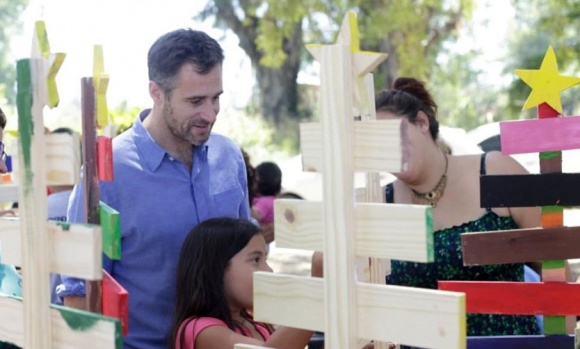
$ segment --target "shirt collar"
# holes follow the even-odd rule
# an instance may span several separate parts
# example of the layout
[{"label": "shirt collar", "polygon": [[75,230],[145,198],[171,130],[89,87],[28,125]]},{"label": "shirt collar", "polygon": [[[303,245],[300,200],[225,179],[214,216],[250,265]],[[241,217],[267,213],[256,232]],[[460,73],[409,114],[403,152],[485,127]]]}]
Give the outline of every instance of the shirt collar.
[{"label": "shirt collar", "polygon": [[[166,154],[170,156],[165,149],[155,142],[143,124],[143,120],[148,116],[152,109],[146,109],[141,112],[134,123],[133,130],[135,139],[135,143],[142,155],[145,162],[151,171],[156,171],[161,164]],[[194,154],[201,155],[202,158],[207,158],[209,140],[204,143],[194,147]]]}]

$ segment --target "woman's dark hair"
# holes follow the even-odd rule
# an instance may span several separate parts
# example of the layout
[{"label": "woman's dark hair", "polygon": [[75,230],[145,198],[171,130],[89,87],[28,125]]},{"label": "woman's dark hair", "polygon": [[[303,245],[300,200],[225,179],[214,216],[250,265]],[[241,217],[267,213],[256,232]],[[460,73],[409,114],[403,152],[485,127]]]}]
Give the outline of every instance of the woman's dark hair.
[{"label": "woman's dark hair", "polygon": [[249,207],[250,205],[250,208],[253,204],[253,200],[255,196],[255,168],[252,166],[250,157],[248,153],[243,149],[241,149],[246,169],[248,192]]},{"label": "woman's dark hair", "polygon": [[258,193],[264,196],[275,196],[281,192],[282,172],[278,165],[272,162],[263,162],[256,167],[255,170],[257,174],[257,187]]},{"label": "woman's dark hair", "polygon": [[424,82],[411,78],[402,77],[396,79],[391,90],[380,92],[375,99],[375,107],[377,112],[382,111],[386,111],[398,115],[406,117],[411,123],[415,122],[419,111],[423,111],[427,115],[429,122],[429,130],[433,140],[437,140],[439,129],[439,124],[437,120],[437,106],[432,97],[425,87]]},{"label": "woman's dark hair", "polygon": [[6,115],[4,113],[0,107],[0,128],[4,129],[6,127],[7,121]]},{"label": "woman's dark hair", "polygon": [[[259,234],[259,228],[248,220],[223,217],[209,219],[194,227],[189,233],[182,246],[177,267],[176,301],[172,329],[170,348],[175,348],[176,340],[180,341],[182,349],[184,346],[184,332],[177,338],[178,331],[181,325],[185,328],[184,320],[202,317],[212,317],[222,320],[233,332],[237,328],[241,329],[241,325],[233,320],[225,293],[224,282],[225,272],[229,265],[231,258],[243,249],[255,235]],[[252,321],[251,315],[244,312],[243,316]]]}]

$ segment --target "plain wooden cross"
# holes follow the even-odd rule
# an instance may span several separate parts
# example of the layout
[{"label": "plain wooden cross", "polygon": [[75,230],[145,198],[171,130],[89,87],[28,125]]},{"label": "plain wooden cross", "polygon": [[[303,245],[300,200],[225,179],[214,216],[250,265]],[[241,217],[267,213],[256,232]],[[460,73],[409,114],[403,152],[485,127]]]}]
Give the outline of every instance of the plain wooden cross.
[{"label": "plain wooden cross", "polygon": [[[365,77],[383,60],[385,55],[359,51],[356,18],[352,11],[345,16],[336,45],[312,46],[308,48],[321,64],[321,123],[301,125],[301,143],[304,169],[321,171],[323,175],[323,201],[275,200],[275,221],[277,246],[320,251],[324,251],[324,279],[264,273],[254,273],[254,317],[259,321],[325,332],[325,347],[335,349],[358,348],[369,340],[388,341],[428,348],[466,348],[465,297],[459,293],[356,282],[355,276],[355,257],[389,258],[425,262],[433,261],[433,234],[431,222],[431,208],[426,206],[355,202],[354,172],[398,172],[405,161],[405,147],[401,143],[401,133],[405,136],[407,123],[399,121],[374,121],[354,122],[352,113],[374,113],[374,104],[365,87]],[[238,348],[252,348],[240,344]]]},{"label": "plain wooden cross", "polygon": [[529,314],[544,315],[544,333],[548,336],[511,338],[484,338],[474,339],[473,348],[529,348],[535,345],[555,349],[572,347],[573,338],[568,336],[549,336],[567,333],[565,315],[573,315],[572,322],[580,312],[580,284],[566,282],[566,259],[580,258],[580,227],[564,227],[563,216],[564,206],[580,206],[580,173],[562,173],[561,150],[580,148],[580,117],[563,117],[560,96],[561,91],[580,83],[580,78],[564,76],[559,73],[554,51],[550,46],[539,70],[516,70],[516,74],[533,89],[523,109],[538,106],[538,119],[504,122],[500,123],[502,153],[508,155],[539,152],[541,174],[513,175],[490,175],[481,177],[481,207],[526,207],[541,206],[541,216],[542,228],[463,234],[462,239],[465,265],[477,265],[542,261],[542,283],[492,282],[440,282],[440,289],[460,291],[467,294],[467,309],[468,313]]},{"label": "plain wooden cross", "polygon": [[[25,348],[122,348],[121,325],[119,320],[63,307],[50,305],[49,272],[61,273],[92,280],[101,278],[101,235],[99,226],[59,224],[47,221],[46,197],[47,177],[52,178],[55,172],[48,171],[46,164],[54,161],[46,156],[57,154],[69,154],[80,147],[64,134],[49,138],[64,139],[66,150],[48,151],[46,146],[55,142],[47,142],[44,133],[43,109],[45,105],[53,107],[59,104],[55,78],[65,54],[51,54],[44,23],[36,22],[32,58],[19,60],[17,64],[19,130],[18,147],[18,179],[20,220],[2,218],[0,231],[3,249],[3,262],[21,265],[23,282],[22,297],[0,296],[0,338]],[[78,167],[69,172],[56,165],[57,177],[75,177],[74,172],[78,172]],[[67,180],[65,184],[74,184]]]}]

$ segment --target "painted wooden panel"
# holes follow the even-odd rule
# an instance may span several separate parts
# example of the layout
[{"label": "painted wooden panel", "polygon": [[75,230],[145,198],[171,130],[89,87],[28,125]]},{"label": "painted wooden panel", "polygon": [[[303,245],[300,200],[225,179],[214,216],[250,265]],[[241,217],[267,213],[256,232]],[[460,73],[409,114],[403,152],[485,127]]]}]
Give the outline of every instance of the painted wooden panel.
[{"label": "painted wooden panel", "polygon": [[[433,248],[432,207],[420,205],[364,203],[356,203],[354,212],[356,234],[355,247],[356,255],[421,262],[434,261]],[[323,247],[323,235],[324,229],[322,204],[318,202],[284,199],[279,199],[274,202],[276,234],[276,245],[279,247],[321,251]]]},{"label": "painted wooden panel", "polygon": [[129,329],[128,324],[128,292],[114,279],[105,271],[103,271],[102,286],[102,307],[103,315],[118,319],[121,321],[123,335],[127,335]]},{"label": "painted wooden panel", "polygon": [[477,337],[468,337],[467,344],[467,349],[570,349],[574,348],[574,336],[563,335],[539,336],[499,336]]},{"label": "painted wooden panel", "polygon": [[529,207],[554,205],[567,206],[580,206],[580,173],[549,173],[547,174],[503,175],[489,175],[481,176],[480,183],[481,207]]},{"label": "painted wooden panel", "polygon": [[465,233],[461,235],[464,263],[466,265],[480,265],[528,262],[542,260],[565,259],[580,258],[580,227],[563,227],[559,228],[546,228],[524,229],[476,233]]},{"label": "painted wooden panel", "polygon": [[[465,295],[460,293],[394,286],[357,283],[356,287],[358,335],[362,338],[369,338],[428,348],[465,348],[466,338]],[[259,272],[254,274],[254,315],[257,320],[282,325],[324,331],[324,280],[319,278],[310,278]]]},{"label": "painted wooden panel", "polygon": [[532,282],[528,283],[522,282],[449,281],[439,281],[439,289],[448,291],[465,292],[467,303],[466,309],[468,313],[497,314],[560,315],[580,315],[580,284],[560,282]]},{"label": "painted wooden panel", "polygon": [[121,244],[120,221],[120,213],[100,200],[99,204],[100,224],[102,231],[102,250],[110,259],[117,260],[121,259]]},{"label": "painted wooden panel", "polygon": [[[402,149],[400,133],[401,127],[401,120],[380,120],[374,121],[370,120],[363,123],[354,123],[354,147],[352,151],[354,154],[354,164],[356,171],[363,172],[398,172],[401,170],[402,158]],[[320,142],[322,134],[321,125],[317,123],[302,123],[300,126],[300,138],[302,154],[303,170],[308,171],[322,172],[322,143]]]},{"label": "painted wooden panel", "polygon": [[508,155],[528,153],[557,151],[573,149],[580,149],[580,117],[574,116],[568,117],[558,117],[528,120],[504,121],[500,122],[501,146],[502,153]]},{"label": "painted wooden panel", "polygon": [[[114,348],[119,349],[123,348],[121,332],[121,326],[119,320],[70,308],[51,305],[49,311],[49,317],[52,330],[52,349],[65,349],[80,348],[93,349]],[[0,296],[0,332],[0,337],[6,341],[20,346],[24,346],[24,333],[23,304],[21,298]]]},{"label": "painted wooden panel", "polygon": [[97,166],[98,176],[100,180],[107,181],[113,181],[113,157],[112,142],[112,138],[103,136],[98,136],[97,141]]}]

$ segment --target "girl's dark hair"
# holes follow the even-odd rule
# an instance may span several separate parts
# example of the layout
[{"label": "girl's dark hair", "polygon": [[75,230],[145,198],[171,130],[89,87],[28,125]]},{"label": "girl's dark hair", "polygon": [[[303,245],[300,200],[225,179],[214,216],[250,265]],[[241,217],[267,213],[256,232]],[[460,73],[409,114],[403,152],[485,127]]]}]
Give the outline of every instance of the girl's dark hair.
[{"label": "girl's dark hair", "polygon": [[439,129],[439,124],[437,120],[437,106],[432,97],[425,87],[425,83],[414,78],[401,77],[395,80],[392,90],[380,92],[375,99],[375,107],[377,112],[382,111],[386,111],[398,115],[406,117],[412,123],[416,121],[418,112],[422,111],[427,115],[429,122],[429,128],[432,139],[437,140]]},{"label": "girl's dark hair", "polygon": [[248,153],[243,149],[241,149],[246,169],[248,188],[248,194],[249,206],[251,207],[253,204],[253,200],[255,196],[255,185],[254,187],[255,179],[255,168],[252,166],[250,157]]},{"label": "girl's dark hair", "polygon": [[263,162],[255,168],[257,175],[257,189],[258,193],[264,196],[274,196],[280,193],[281,190],[282,174],[281,170],[278,165],[272,162]]},{"label": "girl's dark hair", "polygon": [[[181,325],[185,328],[184,320],[202,317],[213,317],[221,320],[232,330],[241,329],[241,325],[233,320],[225,293],[224,282],[225,272],[229,265],[230,259],[243,249],[255,235],[259,234],[259,228],[248,220],[229,218],[213,218],[200,223],[190,231],[182,246],[177,267],[176,301],[172,329],[170,348],[175,348],[176,340],[180,341],[182,349],[184,346],[184,332],[177,338],[178,331]],[[250,314],[244,312],[243,316],[253,322]]]}]

